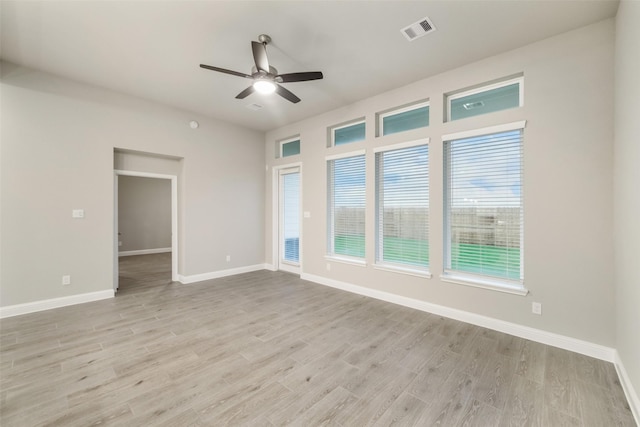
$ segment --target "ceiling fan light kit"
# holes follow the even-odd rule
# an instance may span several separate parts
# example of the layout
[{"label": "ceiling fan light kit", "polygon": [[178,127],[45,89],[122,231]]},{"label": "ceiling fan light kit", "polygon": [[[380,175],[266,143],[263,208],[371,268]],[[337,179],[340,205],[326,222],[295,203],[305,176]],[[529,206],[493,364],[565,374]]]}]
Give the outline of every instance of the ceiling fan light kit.
[{"label": "ceiling fan light kit", "polygon": [[258,92],[264,94],[270,94],[276,91],[276,87],[275,83],[269,80],[263,79],[258,79],[260,80],[256,80],[253,84],[253,88]]},{"label": "ceiling fan light kit", "polygon": [[222,68],[201,64],[200,67],[206,69],[253,80],[253,84],[241,92],[235,97],[238,99],[244,99],[255,91],[264,94],[269,94],[274,92],[293,103],[298,103],[301,99],[278,83],[286,83],[315,80],[323,79],[323,73],[318,71],[312,72],[302,72],[281,74],[273,67],[269,65],[266,50],[266,46],[271,40],[270,36],[262,34],[258,36],[258,42],[254,41],[251,42],[252,50],[255,66],[252,70],[252,74],[247,74]]}]

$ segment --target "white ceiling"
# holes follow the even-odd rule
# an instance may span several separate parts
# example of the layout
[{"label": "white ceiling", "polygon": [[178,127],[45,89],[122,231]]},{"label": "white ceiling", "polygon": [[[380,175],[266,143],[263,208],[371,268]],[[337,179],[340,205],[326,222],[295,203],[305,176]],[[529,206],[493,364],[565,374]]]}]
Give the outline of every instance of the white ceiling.
[{"label": "white ceiling", "polygon": [[[268,130],[318,114],[465,64],[613,16],[618,6],[617,0],[551,0],[344,1],[4,1],[0,2],[1,26],[1,56],[4,60],[231,122],[257,130]],[[265,96],[256,93],[237,101],[234,96],[250,84],[248,80],[199,68],[200,62],[249,74],[253,64],[250,43],[264,32],[274,40],[267,48],[270,63],[281,73],[305,71],[323,71],[325,80],[284,84],[303,101],[293,104],[276,95]],[[406,40],[399,30],[425,17],[430,18],[438,31],[411,42]],[[254,112],[246,107],[254,102],[264,106]]]}]

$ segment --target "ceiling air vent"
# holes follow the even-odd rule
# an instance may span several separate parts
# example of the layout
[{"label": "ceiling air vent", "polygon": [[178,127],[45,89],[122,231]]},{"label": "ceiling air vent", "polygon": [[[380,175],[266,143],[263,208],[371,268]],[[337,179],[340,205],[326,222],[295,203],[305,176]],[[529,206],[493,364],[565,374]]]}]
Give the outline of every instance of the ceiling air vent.
[{"label": "ceiling air vent", "polygon": [[253,103],[248,105],[245,107],[251,110],[256,111],[262,109],[263,107],[262,105],[255,103]]},{"label": "ceiling air vent", "polygon": [[417,22],[406,27],[401,30],[402,34],[410,41],[412,41],[416,39],[437,30],[433,24],[427,16],[425,18]]}]

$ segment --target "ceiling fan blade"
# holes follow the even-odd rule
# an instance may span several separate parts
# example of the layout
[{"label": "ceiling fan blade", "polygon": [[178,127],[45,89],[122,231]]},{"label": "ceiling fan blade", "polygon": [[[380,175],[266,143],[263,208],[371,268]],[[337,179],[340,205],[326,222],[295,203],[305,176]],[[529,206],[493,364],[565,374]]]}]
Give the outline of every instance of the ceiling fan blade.
[{"label": "ceiling fan blade", "polygon": [[266,52],[266,45],[262,43],[258,42],[252,41],[252,48],[254,60],[256,67],[259,71],[263,71],[268,74],[270,69]]},{"label": "ceiling fan blade", "polygon": [[296,82],[323,79],[323,75],[322,72],[299,72],[297,73],[291,73],[283,74],[276,76],[276,80],[277,79],[283,83]]},{"label": "ceiling fan blade", "polygon": [[291,92],[283,87],[279,85],[276,85],[276,91],[279,95],[293,103],[297,103],[300,102],[300,98],[299,98]]},{"label": "ceiling fan blade", "polygon": [[243,99],[247,97],[248,95],[252,94],[255,90],[252,84],[251,86],[250,86],[238,94],[235,98],[238,99]]},{"label": "ceiling fan blade", "polygon": [[248,78],[252,78],[252,76],[247,74],[234,71],[222,68],[207,65],[203,64],[200,64],[200,67],[206,69],[215,71],[232,75],[240,77]]}]

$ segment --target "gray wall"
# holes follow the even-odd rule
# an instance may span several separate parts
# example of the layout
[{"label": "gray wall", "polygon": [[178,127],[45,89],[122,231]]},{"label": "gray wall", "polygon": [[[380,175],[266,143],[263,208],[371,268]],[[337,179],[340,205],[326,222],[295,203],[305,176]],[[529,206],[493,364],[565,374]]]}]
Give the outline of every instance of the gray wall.
[{"label": "gray wall", "polygon": [[[263,263],[264,148],[263,134],[213,119],[2,62],[1,98],[2,120],[1,134],[1,242],[0,305],[5,306],[110,289],[113,285],[114,193],[114,149],[157,154],[162,158],[180,159],[182,171],[179,177],[181,258],[179,275],[193,275]],[[71,219],[71,210],[85,208],[86,218]],[[61,286],[61,275],[72,275],[72,285]],[[201,123],[197,130],[190,129],[188,122],[195,119]],[[144,156],[136,164],[143,167],[151,166]],[[231,254],[231,263],[224,260],[227,254]]]},{"label": "gray wall", "polygon": [[167,179],[151,178],[121,175],[118,179],[118,226],[120,246],[118,251],[122,252],[154,249],[162,249],[171,248],[171,181]]},{"label": "gray wall", "polygon": [[[268,132],[265,139],[267,163],[272,167],[298,161],[302,163],[302,205],[311,215],[302,222],[302,273],[357,285],[511,322],[615,348],[615,317],[613,288],[613,212],[612,181],[614,21],[608,20],[453,70],[316,117]],[[525,285],[531,292],[525,297],[444,282],[440,278],[443,262],[443,197],[442,134],[511,122],[528,120],[524,133]],[[430,137],[430,255],[432,278],[428,279],[373,268],[375,253],[374,161],[373,147]],[[366,267],[326,260],[326,156],[365,148],[367,158]],[[524,72],[524,107],[443,124],[443,93]],[[375,138],[375,113],[425,98],[431,99],[430,127]],[[367,123],[367,141],[326,148],[327,127],[363,116]],[[273,155],[275,141],[298,133],[301,137],[301,156],[275,159]],[[272,261],[272,183],[266,182],[266,260]],[[531,301],[543,303],[543,316],[531,314]]]},{"label": "gray wall", "polygon": [[616,20],[616,53],[615,118],[614,175],[614,238],[617,329],[617,349],[636,393],[640,393],[640,219],[640,129],[640,57],[638,49],[640,45],[640,3],[635,1],[621,1]]}]

